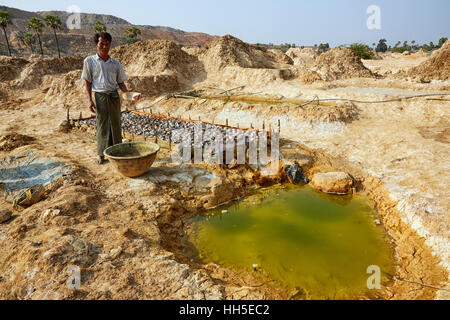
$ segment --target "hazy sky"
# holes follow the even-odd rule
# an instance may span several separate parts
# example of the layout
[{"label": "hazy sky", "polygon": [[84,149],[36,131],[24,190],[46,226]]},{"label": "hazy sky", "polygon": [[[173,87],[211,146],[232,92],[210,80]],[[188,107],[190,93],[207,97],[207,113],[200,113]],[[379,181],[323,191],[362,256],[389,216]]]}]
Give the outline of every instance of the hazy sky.
[{"label": "hazy sky", "polygon": [[[399,40],[415,40],[420,43],[433,41],[436,45],[438,38],[450,36],[450,0],[298,0],[227,0],[221,1],[193,0],[123,1],[115,0],[103,1],[81,0],[59,1],[41,0],[37,1],[25,0],[1,0],[0,4],[30,11],[65,10],[70,5],[80,6],[81,12],[111,14],[122,18],[134,24],[141,24],[167,26],[188,31],[203,32],[221,36],[229,33],[249,43],[295,43],[299,45],[311,45],[328,42],[332,46],[357,42],[373,43],[385,37],[390,45]],[[377,5],[381,11],[381,30],[368,30],[366,22],[370,15],[365,12],[370,5]]]}]

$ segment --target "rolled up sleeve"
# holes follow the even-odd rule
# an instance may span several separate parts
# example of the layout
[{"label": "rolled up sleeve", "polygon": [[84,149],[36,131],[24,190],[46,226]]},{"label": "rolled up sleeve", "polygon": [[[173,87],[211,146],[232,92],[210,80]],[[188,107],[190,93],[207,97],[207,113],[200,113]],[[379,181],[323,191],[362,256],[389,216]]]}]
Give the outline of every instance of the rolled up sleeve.
[{"label": "rolled up sleeve", "polygon": [[119,84],[124,82],[128,80],[128,78],[125,72],[120,63],[118,63],[117,79],[117,83]]},{"label": "rolled up sleeve", "polygon": [[85,80],[91,83],[93,82],[92,75],[90,68],[90,65],[87,57],[84,61],[82,75],[81,74],[81,79]]}]

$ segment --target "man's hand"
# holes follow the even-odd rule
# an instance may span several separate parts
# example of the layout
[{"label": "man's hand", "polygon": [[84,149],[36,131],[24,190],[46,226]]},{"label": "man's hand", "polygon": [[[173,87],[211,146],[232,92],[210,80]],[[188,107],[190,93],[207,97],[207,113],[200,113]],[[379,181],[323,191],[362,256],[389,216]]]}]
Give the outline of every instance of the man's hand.
[{"label": "man's hand", "polygon": [[96,107],[93,101],[90,101],[90,105],[89,108],[91,112],[95,114],[96,112]]}]

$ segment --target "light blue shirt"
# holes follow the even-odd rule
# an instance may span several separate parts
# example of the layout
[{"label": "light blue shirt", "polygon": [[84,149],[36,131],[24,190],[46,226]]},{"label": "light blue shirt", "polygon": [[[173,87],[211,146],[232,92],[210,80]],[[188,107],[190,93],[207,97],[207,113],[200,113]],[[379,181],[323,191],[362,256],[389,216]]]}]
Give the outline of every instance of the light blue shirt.
[{"label": "light blue shirt", "polygon": [[119,84],[129,80],[125,73],[119,61],[110,57],[106,62],[101,59],[97,54],[92,56],[88,56],[84,61],[83,71],[81,77],[82,79],[92,83],[92,91],[97,92],[108,92],[117,90],[119,88]]}]

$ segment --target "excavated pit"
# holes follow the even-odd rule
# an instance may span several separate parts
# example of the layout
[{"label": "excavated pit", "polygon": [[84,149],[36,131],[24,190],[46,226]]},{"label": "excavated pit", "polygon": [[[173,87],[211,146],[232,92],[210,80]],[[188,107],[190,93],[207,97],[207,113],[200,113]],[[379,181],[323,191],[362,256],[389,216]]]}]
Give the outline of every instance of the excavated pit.
[{"label": "excavated pit", "polygon": [[[224,284],[226,288],[234,288],[237,284],[248,288],[250,297],[274,299],[340,298],[377,299],[405,299],[409,298],[432,299],[445,280],[445,273],[438,265],[437,259],[419,236],[399,218],[385,190],[375,178],[362,175],[357,168],[350,167],[340,160],[331,158],[292,141],[281,139],[280,147],[284,161],[300,161],[307,177],[312,178],[314,173],[345,169],[354,176],[357,195],[368,198],[371,213],[365,217],[374,223],[374,214],[378,216],[377,227],[383,235],[382,246],[388,247],[392,255],[389,259],[394,266],[384,268],[383,281],[381,290],[361,290],[361,273],[360,277],[359,290],[337,291],[335,286],[332,292],[322,291],[300,286],[293,286],[281,281],[274,280],[270,273],[258,272],[230,264],[218,264],[213,260],[200,261],[194,253],[198,250],[192,244],[192,222],[203,210],[203,200],[185,210],[182,205],[173,207],[160,215],[157,220],[161,235],[161,244],[165,250],[173,253],[176,261],[189,266],[193,270],[207,270],[215,281]],[[237,199],[242,199],[261,190],[262,186],[281,185],[288,183],[286,177],[281,174],[256,181],[253,169],[246,166],[237,166],[246,172],[253,172],[252,179],[233,183],[232,192],[214,204],[218,205]],[[136,131],[126,137],[137,140],[145,138],[137,135],[144,132]],[[162,122],[171,123],[174,119],[167,119],[160,115],[151,115]],[[223,164],[220,170],[230,172],[237,169]],[[163,134],[158,134],[166,149],[170,148]],[[225,289],[230,291],[228,296],[233,299],[240,297],[234,293],[233,289]],[[412,283],[404,280],[423,279]],[[259,284],[255,286],[247,285],[254,283]],[[138,115],[143,113],[136,112],[132,114]],[[151,134],[145,139],[151,139]],[[411,257],[410,252],[416,252]],[[418,254],[422,259],[417,259]]]}]

